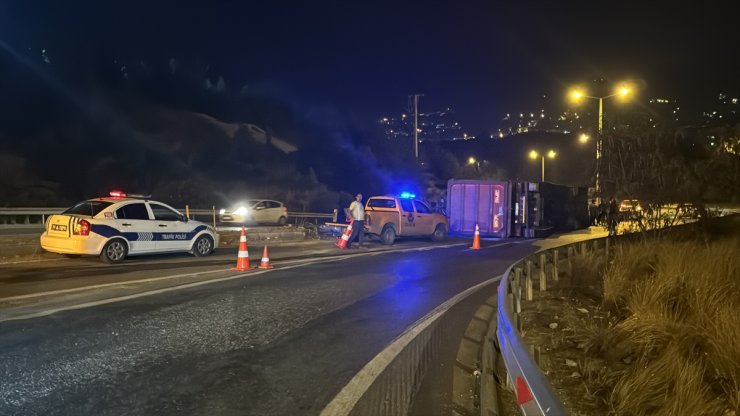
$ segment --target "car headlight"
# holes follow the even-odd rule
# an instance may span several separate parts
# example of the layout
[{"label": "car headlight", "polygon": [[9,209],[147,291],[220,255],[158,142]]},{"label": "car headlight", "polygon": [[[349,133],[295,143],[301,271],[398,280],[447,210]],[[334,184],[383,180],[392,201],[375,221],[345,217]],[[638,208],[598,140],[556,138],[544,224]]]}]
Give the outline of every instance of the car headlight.
[{"label": "car headlight", "polygon": [[225,213],[226,210],[225,209],[221,209],[219,212],[220,215],[226,214]]},{"label": "car headlight", "polygon": [[247,211],[248,210],[244,207],[240,207],[234,211],[234,214],[237,215],[246,215]]}]

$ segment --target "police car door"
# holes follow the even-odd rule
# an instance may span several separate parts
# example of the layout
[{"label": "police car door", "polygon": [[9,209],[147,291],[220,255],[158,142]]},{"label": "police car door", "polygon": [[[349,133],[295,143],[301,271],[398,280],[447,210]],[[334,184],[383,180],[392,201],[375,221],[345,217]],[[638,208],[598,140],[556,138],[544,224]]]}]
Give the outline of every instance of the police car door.
[{"label": "police car door", "polygon": [[115,211],[116,228],[121,232],[122,236],[128,240],[130,246],[129,251],[132,254],[155,251],[155,245],[153,229],[154,224],[150,217],[148,209],[143,201],[137,201],[122,206]]},{"label": "police car door", "polygon": [[152,202],[148,203],[154,216],[156,250],[161,252],[168,251],[186,251],[190,249],[191,243],[189,233],[191,228],[185,220],[185,216],[171,208],[162,204]]}]

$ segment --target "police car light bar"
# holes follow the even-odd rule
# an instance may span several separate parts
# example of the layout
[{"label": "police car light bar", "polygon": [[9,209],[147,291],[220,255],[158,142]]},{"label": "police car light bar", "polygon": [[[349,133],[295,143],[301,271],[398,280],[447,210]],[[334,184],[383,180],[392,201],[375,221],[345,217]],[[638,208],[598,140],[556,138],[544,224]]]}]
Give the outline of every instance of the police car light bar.
[{"label": "police car light bar", "polygon": [[109,193],[110,197],[117,198],[134,198],[147,199],[151,198],[151,194],[132,194],[130,193],[128,194],[124,192],[118,190],[114,190]]},{"label": "police car light bar", "polygon": [[400,194],[400,198],[409,199],[411,198],[415,198],[416,195],[412,193],[407,192],[403,192]]}]

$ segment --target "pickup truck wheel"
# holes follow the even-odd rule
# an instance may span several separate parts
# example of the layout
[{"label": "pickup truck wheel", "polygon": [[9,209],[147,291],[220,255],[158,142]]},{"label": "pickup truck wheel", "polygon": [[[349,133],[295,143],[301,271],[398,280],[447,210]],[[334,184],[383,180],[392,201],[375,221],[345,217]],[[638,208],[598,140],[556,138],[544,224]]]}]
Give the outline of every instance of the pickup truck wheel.
[{"label": "pickup truck wheel", "polygon": [[392,226],[388,225],[386,225],[383,229],[380,236],[381,242],[382,244],[387,245],[391,245],[395,242],[396,235],[395,231]]},{"label": "pickup truck wheel", "polygon": [[431,237],[432,241],[436,242],[440,242],[445,240],[447,236],[447,230],[444,224],[438,224],[435,229]]}]

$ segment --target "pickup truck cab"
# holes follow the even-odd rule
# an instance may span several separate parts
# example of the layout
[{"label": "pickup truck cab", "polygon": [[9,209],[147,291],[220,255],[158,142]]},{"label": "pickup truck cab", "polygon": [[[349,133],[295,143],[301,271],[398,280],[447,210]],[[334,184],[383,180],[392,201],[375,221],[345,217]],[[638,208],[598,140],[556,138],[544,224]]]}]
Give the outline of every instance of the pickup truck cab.
[{"label": "pickup truck cab", "polygon": [[442,241],[447,237],[448,227],[448,220],[444,215],[434,212],[422,201],[412,198],[389,196],[372,196],[367,201],[365,207],[366,218],[365,223],[366,232],[379,238],[382,244],[392,245],[397,237],[418,236],[428,236],[434,241]]}]

